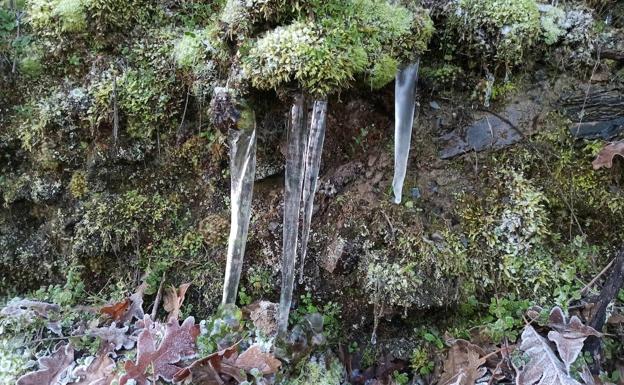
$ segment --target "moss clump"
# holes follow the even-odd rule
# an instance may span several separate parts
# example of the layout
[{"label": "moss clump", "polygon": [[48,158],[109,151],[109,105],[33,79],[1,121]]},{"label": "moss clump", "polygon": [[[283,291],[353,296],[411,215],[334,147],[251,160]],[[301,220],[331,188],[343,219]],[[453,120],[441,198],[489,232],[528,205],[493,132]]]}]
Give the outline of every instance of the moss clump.
[{"label": "moss clump", "polygon": [[404,309],[416,308],[421,309],[448,305],[458,298],[472,294],[475,285],[466,284],[463,288],[456,287],[456,283],[461,282],[470,275],[466,248],[458,235],[446,229],[428,236],[407,226],[393,245],[388,245],[383,248],[372,248],[367,251],[360,265],[366,277],[363,286],[373,304]]},{"label": "moss clump", "polygon": [[558,7],[550,5],[540,5],[541,16],[540,19],[543,41],[548,45],[553,45],[567,32],[562,26],[565,20],[566,15],[564,10]]},{"label": "moss clump", "polygon": [[490,60],[506,66],[510,66],[522,63],[530,47],[536,43],[540,33],[540,16],[537,4],[534,0],[459,0],[455,11],[450,16],[450,24],[457,32],[461,40],[466,43],[466,49],[483,57],[486,66]]},{"label": "moss clump", "polygon": [[283,383],[286,385],[305,385],[309,384],[326,385],[334,385],[343,383],[345,375],[343,366],[340,364],[339,360],[327,353],[327,354],[319,356],[313,356],[303,364],[298,375],[294,375]]},{"label": "moss clump", "polygon": [[349,85],[357,75],[367,72],[374,77],[373,83],[378,87],[390,80],[387,69],[410,54],[417,55],[425,49],[433,30],[432,24],[427,13],[416,14],[403,7],[389,5],[386,1],[370,0],[352,0],[346,1],[313,2],[310,14],[314,14],[314,21],[302,16],[289,25],[277,27],[255,42],[243,60],[243,67],[253,86],[263,89],[274,88],[295,81],[303,88],[315,94],[326,95]]},{"label": "moss clump", "polygon": [[73,174],[69,184],[69,190],[71,195],[75,198],[79,199],[86,195],[88,191],[88,186],[85,173],[80,171],[78,171]]},{"label": "moss clump", "polygon": [[179,39],[175,43],[173,51],[173,56],[177,65],[183,68],[191,68],[199,64],[199,63],[203,58],[205,54],[205,50],[203,47],[202,38],[202,34],[199,30],[195,32],[187,32]]},{"label": "moss clump", "polygon": [[391,55],[383,54],[379,59],[373,66],[371,70],[370,79],[370,84],[372,89],[378,89],[391,82],[395,78],[398,68],[399,64],[396,59],[390,56]]}]

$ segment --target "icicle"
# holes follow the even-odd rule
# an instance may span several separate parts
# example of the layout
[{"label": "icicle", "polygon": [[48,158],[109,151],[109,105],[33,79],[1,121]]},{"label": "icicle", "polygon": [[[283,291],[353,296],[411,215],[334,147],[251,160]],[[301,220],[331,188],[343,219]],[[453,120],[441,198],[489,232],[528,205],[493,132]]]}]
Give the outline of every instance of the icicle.
[{"label": "icicle", "polygon": [[396,76],[395,93],[395,158],[393,183],[394,201],[397,204],[401,202],[402,192],[407,166],[415,108],[416,86],[418,76],[419,60],[398,71]]},{"label": "icicle", "polygon": [[314,103],[307,146],[305,154],[305,172],[303,184],[303,196],[302,200],[303,208],[303,218],[301,240],[301,264],[299,282],[303,284],[305,257],[306,259],[308,241],[313,209],[313,205],[322,154],[323,145],[325,134],[327,106],[327,100],[316,100]]},{"label": "icicle", "polygon": [[247,130],[229,130],[230,152],[231,198],[231,225],[228,243],[227,260],[222,304],[234,304],[236,300],[246,243],[251,211],[251,205],[256,162],[256,132],[255,125]]},{"label": "icicle", "polygon": [[287,135],[288,146],[286,159],[285,176],[284,203],[283,236],[282,275],[282,284],[279,309],[278,332],[283,335],[287,331],[289,314],[291,304],[294,285],[295,264],[300,206],[302,194],[304,167],[304,156],[307,134],[307,125],[305,119],[306,114],[303,95],[297,95],[292,105]]}]

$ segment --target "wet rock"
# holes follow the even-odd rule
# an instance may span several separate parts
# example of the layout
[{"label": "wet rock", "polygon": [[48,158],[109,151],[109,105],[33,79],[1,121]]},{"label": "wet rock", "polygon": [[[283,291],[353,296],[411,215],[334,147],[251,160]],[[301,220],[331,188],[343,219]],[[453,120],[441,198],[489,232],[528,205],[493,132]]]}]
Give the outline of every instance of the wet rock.
[{"label": "wet rock", "polygon": [[624,132],[624,115],[622,117],[606,121],[598,121],[574,123],[569,127],[570,134],[578,138],[585,138],[590,139],[601,138],[607,140],[612,138],[623,132]]},{"label": "wet rock", "polygon": [[574,90],[563,96],[559,102],[559,107],[568,118],[573,122],[569,128],[571,135],[580,138],[597,138],[610,139],[624,131],[624,94],[619,89],[608,86],[585,85]]},{"label": "wet rock", "polygon": [[472,151],[479,151],[504,148],[521,140],[523,136],[509,124],[509,122],[526,134],[540,111],[539,105],[531,101],[525,100],[508,106],[500,115],[503,119],[491,113],[483,112],[480,117],[467,127],[459,128],[454,130],[440,138],[442,142],[442,149],[439,153],[439,158],[446,159]]}]

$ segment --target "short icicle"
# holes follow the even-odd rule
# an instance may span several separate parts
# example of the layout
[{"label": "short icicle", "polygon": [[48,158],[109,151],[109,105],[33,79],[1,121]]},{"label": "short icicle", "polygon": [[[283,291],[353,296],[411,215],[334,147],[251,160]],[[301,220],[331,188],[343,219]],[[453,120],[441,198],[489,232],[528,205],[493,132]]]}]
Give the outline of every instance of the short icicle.
[{"label": "short icicle", "polygon": [[256,131],[255,126],[248,129],[237,130],[233,129],[229,130],[231,189],[231,226],[229,236],[225,280],[222,304],[235,304],[242,267],[250,219],[252,198],[256,164]]},{"label": "short icicle", "polygon": [[305,154],[305,168],[302,203],[303,207],[303,215],[301,239],[301,262],[299,283],[303,283],[304,273],[304,268],[312,216],[314,199],[321,160],[325,134],[327,107],[327,100],[317,100],[314,102],[307,147]]},{"label": "short icicle", "polygon": [[279,308],[278,325],[278,331],[282,336],[287,332],[289,315],[293,294],[298,231],[303,182],[304,166],[304,156],[307,134],[306,113],[303,95],[296,96],[291,109],[287,135],[287,149],[285,174],[283,233],[283,250],[281,267],[282,273],[282,284]]},{"label": "short icicle", "polygon": [[394,203],[401,203],[402,193],[407,167],[415,108],[416,88],[418,76],[419,60],[399,70],[396,76],[395,91],[395,147],[394,151],[395,157],[394,172],[394,176],[392,185],[394,194]]}]

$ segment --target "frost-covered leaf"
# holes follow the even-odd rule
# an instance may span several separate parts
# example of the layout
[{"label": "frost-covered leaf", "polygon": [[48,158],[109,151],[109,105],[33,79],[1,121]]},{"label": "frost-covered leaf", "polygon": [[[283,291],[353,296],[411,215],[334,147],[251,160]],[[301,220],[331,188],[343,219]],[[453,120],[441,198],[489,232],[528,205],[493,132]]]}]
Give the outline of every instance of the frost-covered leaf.
[{"label": "frost-covered leaf", "polygon": [[512,361],[514,367],[518,373],[516,380],[516,385],[580,385],[580,383],[568,375],[564,365],[551,348],[547,340],[537,333],[537,332],[531,325],[527,325],[524,330],[521,337],[521,343],[519,349],[524,355],[521,363]]},{"label": "frost-covered leaf", "polygon": [[624,141],[618,141],[609,144],[602,148],[598,154],[596,158],[592,163],[593,169],[597,170],[603,167],[611,168],[613,164],[613,158],[617,155],[624,157]]},{"label": "frost-covered leaf", "polygon": [[144,319],[144,328],[138,336],[136,362],[126,361],[125,366],[126,373],[120,379],[119,384],[124,385],[131,379],[135,380],[138,385],[145,385],[150,384],[149,379],[156,379],[161,378],[167,381],[172,381],[173,377],[180,369],[176,364],[181,360],[193,357],[196,353],[196,339],[199,334],[199,327],[195,323],[193,317],[188,317],[180,326],[177,321],[167,324],[162,341],[157,345],[158,336],[156,335],[154,325],[147,314]]},{"label": "frost-covered leaf", "polygon": [[128,321],[132,321],[134,317],[139,320],[142,320],[144,316],[143,305],[143,296],[146,286],[143,282],[132,295],[121,302],[112,305],[101,307],[100,312],[109,316],[114,321],[119,321],[123,323]]},{"label": "frost-covered leaf", "polygon": [[130,349],[134,346],[135,338],[127,334],[129,327],[125,326],[120,328],[119,329],[114,321],[109,327],[94,328],[87,331],[87,335],[101,338],[105,343],[112,343],[115,350],[126,349]]},{"label": "frost-covered leaf", "polygon": [[80,366],[74,370],[74,376],[78,378],[78,381],[71,384],[72,385],[110,385],[116,377],[115,370],[116,364],[109,354],[113,353],[114,345],[112,344],[104,344],[95,357],[89,364]]},{"label": "frost-covered leaf", "polygon": [[261,347],[256,344],[252,345],[237,358],[235,362],[235,366],[246,371],[250,371],[253,369],[259,369],[264,375],[276,373],[281,365],[281,362],[270,353],[262,351]]},{"label": "frost-covered leaf", "polygon": [[38,360],[39,370],[26,374],[18,379],[16,385],[56,385],[68,372],[74,361],[74,349],[69,345],[62,345],[53,353],[49,356],[42,357]]},{"label": "frost-covered leaf", "polygon": [[236,382],[240,383],[247,380],[247,378],[243,370],[234,365],[238,356],[238,351],[235,345],[225,349],[221,350],[201,359],[195,361],[187,367],[180,370],[175,374],[174,379],[176,383],[192,383],[195,385],[223,385],[225,381],[223,380],[222,375],[233,378]]},{"label": "frost-covered leaf", "polygon": [[583,347],[584,342],[587,337],[592,335],[600,338],[601,334],[591,327],[584,325],[578,317],[573,316],[568,322],[563,312],[559,307],[555,307],[551,312],[549,318],[549,326],[553,329],[548,334],[548,339],[556,344],[559,355],[563,361],[567,373],[569,373],[571,364],[577,359]]},{"label": "frost-covered leaf", "polygon": [[166,288],[165,295],[163,301],[163,307],[169,314],[167,318],[168,322],[176,321],[179,319],[180,309],[185,299],[185,294],[187,290],[191,283],[187,283],[182,285],[177,289],[173,286]]},{"label": "frost-covered leaf", "polygon": [[57,305],[44,302],[15,298],[8,303],[0,312],[0,316],[8,318],[12,318],[31,317],[36,316],[44,318],[49,318],[49,311],[56,312],[60,311],[60,307]]},{"label": "frost-covered leaf", "polygon": [[482,377],[486,374],[487,370],[483,365],[485,364],[485,359],[481,358],[482,350],[475,345],[462,341],[465,343],[455,343],[450,349],[444,364],[444,371],[438,383],[441,385],[474,385],[478,379]]}]

